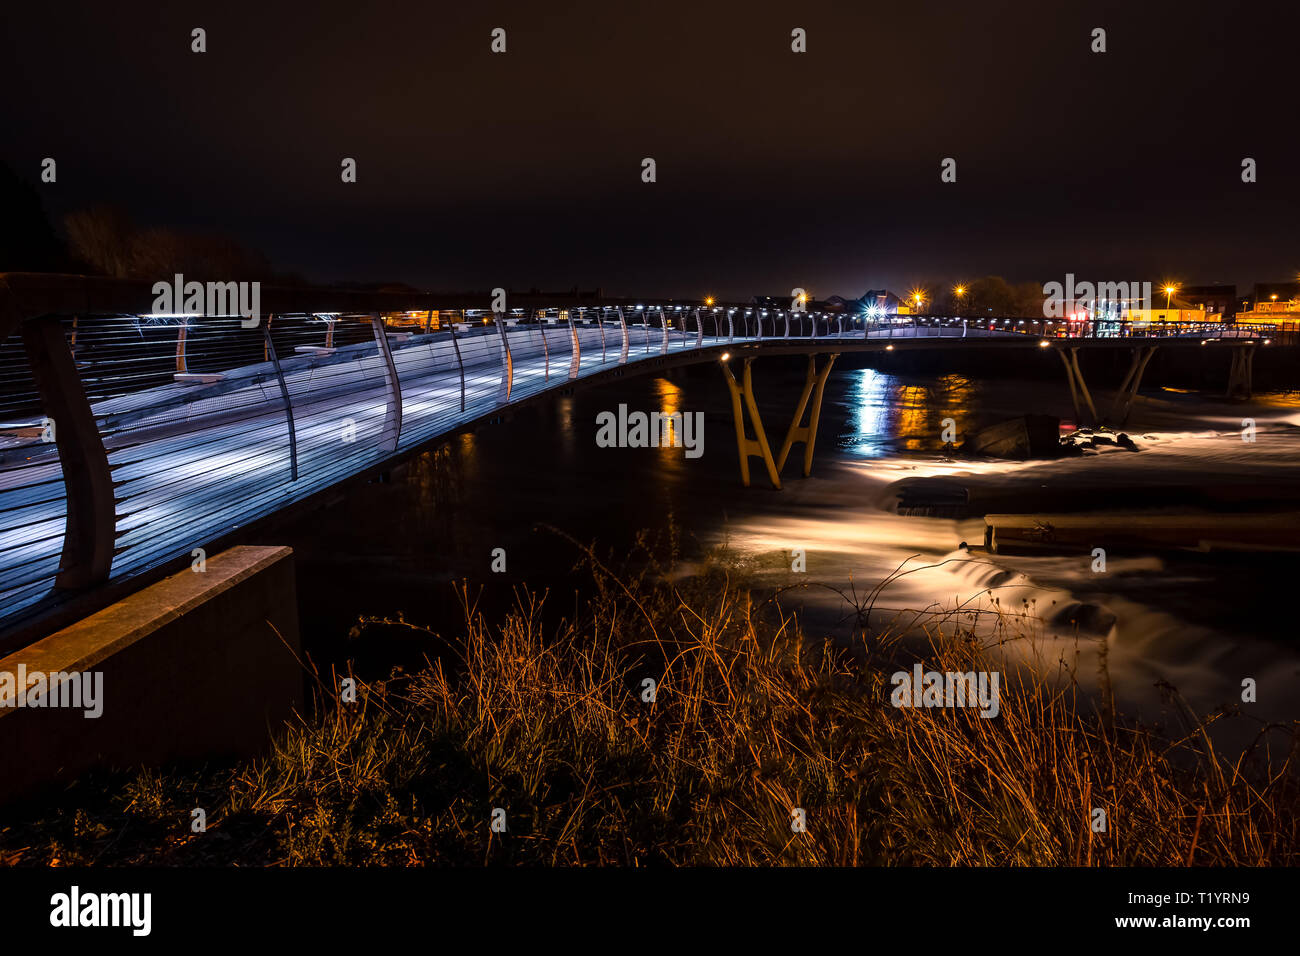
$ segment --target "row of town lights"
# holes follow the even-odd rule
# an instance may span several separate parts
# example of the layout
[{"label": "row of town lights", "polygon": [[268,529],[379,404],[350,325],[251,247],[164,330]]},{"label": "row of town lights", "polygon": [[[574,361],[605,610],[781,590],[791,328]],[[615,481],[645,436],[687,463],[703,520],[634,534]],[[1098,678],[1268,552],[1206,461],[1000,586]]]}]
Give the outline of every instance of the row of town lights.
[{"label": "row of town lights", "polygon": [[[927,298],[924,290],[914,289],[909,293],[910,300],[919,308],[923,306]],[[1180,286],[1169,282],[1162,289],[1166,295],[1166,307],[1171,308],[1172,295],[1178,291]],[[960,303],[969,290],[963,285],[958,285],[953,288],[953,293]],[[869,306],[865,311],[868,316],[875,317],[885,313],[877,306]],[[704,301],[705,306],[711,308],[715,312],[720,311],[720,307],[715,306],[715,297],[707,296]],[[680,311],[689,307],[677,306],[651,306],[650,309]],[[833,314],[818,312],[808,313],[801,310],[792,310],[792,314],[796,313],[822,317]],[[808,298],[806,294],[798,296],[799,304],[806,304]],[[646,309],[645,304],[636,304],[635,311],[642,311]],[[736,307],[728,307],[728,315],[740,310]],[[754,309],[743,309],[744,314],[753,314]],[[784,310],[778,310],[774,313],[779,316],[785,316]],[[768,315],[770,311],[763,309],[759,314]],[[518,309],[509,310],[514,313],[520,313],[524,310]],[[1275,302],[1278,297],[1275,293],[1271,298]],[[468,315],[479,310],[467,310]],[[1121,300],[1126,304],[1130,300]]]},{"label": "row of town lights", "polygon": [[[927,296],[924,290],[914,289],[909,294],[910,299],[919,310],[924,304]],[[1180,286],[1169,282],[1162,289],[1166,295],[1166,308],[1171,308],[1172,295],[1178,291]],[[963,300],[968,290],[964,285],[956,285],[952,291],[959,303]],[[876,317],[885,314],[878,306],[869,306],[865,311],[869,317]],[[707,296],[704,301],[705,306],[711,308],[715,312],[720,311],[713,296]],[[650,309],[680,311],[689,307],[677,306],[651,306]],[[820,317],[824,317],[833,314],[818,312],[808,313],[801,310],[792,310],[792,314],[804,314]],[[798,296],[799,304],[805,304],[808,299],[807,294]],[[642,311],[647,308],[644,304],[636,304],[635,311]],[[775,315],[782,316],[787,314],[782,310],[776,310]],[[739,310],[735,307],[727,308],[729,314]],[[744,309],[744,314],[753,314],[754,309]],[[769,315],[769,310],[762,309],[760,315]],[[520,309],[512,309],[515,314],[523,311]],[[1275,302],[1278,297],[1275,293],[1271,298]],[[1130,300],[1122,300],[1125,305]]]}]

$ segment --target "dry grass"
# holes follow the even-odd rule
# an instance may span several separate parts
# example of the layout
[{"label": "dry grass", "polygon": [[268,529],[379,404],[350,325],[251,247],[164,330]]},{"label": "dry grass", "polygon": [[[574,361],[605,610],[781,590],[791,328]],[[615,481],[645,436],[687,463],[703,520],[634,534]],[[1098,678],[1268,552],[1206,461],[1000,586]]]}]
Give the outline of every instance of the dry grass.
[{"label": "dry grass", "polygon": [[[464,628],[455,642],[430,634],[429,667],[361,687],[357,703],[322,693],[315,715],[281,733],[268,757],[234,766],[146,771],[127,779],[79,781],[54,808],[0,825],[0,858],[15,863],[345,864],[722,865],[1294,865],[1300,861],[1294,726],[1260,732],[1283,753],[1269,755],[1263,744],[1233,763],[1215,753],[1204,720],[1190,716],[1187,735],[1173,741],[1090,706],[1071,680],[1035,672],[1002,684],[999,716],[985,720],[973,709],[893,708],[889,674],[912,663],[891,635],[873,635],[852,653],[805,639],[796,619],[731,578],[735,568],[718,561],[676,584],[672,566],[643,562],[637,572],[614,573],[580,548],[592,585],[581,619],[543,626],[544,597],[522,593],[509,617],[493,627],[463,589]],[[941,623],[930,626],[926,670],[999,670],[996,651]],[[189,832],[193,807],[207,810],[207,833]],[[1107,810],[1107,832],[1091,832],[1092,809]],[[493,807],[506,810],[506,833],[489,829]],[[792,832],[793,809],[805,811],[807,832]],[[644,679],[657,680],[655,700],[642,700]],[[319,686],[337,688],[336,674]]]}]

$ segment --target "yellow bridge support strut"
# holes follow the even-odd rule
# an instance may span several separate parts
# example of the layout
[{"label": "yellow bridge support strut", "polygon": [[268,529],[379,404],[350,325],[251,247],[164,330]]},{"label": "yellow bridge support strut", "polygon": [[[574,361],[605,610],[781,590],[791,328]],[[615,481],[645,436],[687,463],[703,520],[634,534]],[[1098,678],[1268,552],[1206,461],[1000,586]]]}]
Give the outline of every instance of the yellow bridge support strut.
[{"label": "yellow bridge support strut", "polygon": [[[795,442],[804,442],[804,477],[810,476],[823,395],[827,379],[838,353],[830,355],[819,372],[816,367],[816,355],[810,355],[805,384],[778,458],[774,459],[764,430],[752,387],[752,357],[744,357],[741,383],[737,382],[726,359],[719,360],[731,397],[742,482],[745,487],[750,487],[749,457],[762,458],[773,488],[781,490],[780,473]],[[745,423],[746,411],[753,426],[754,438],[748,436]],[[811,398],[812,405],[808,425],[801,424]]]},{"label": "yellow bridge support strut", "polygon": [[[831,354],[821,370],[816,369],[816,355],[810,355],[805,384],[776,463],[778,475],[783,469],[792,446],[797,441],[804,442],[804,454],[803,477],[810,477],[822,399],[827,379],[838,354]],[[808,426],[801,424],[811,395],[813,399]]]}]

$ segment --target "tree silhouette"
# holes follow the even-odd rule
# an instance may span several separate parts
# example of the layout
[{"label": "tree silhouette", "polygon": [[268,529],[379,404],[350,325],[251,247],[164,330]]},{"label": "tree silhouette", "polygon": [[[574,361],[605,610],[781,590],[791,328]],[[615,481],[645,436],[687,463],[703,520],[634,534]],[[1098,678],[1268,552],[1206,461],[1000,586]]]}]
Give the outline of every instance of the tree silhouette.
[{"label": "tree silhouette", "polygon": [[8,165],[0,163],[0,209],[4,209],[0,221],[0,271],[56,271],[68,267],[67,251],[52,229],[39,194],[33,186],[21,180]]},{"label": "tree silhouette", "polygon": [[227,279],[262,279],[271,277],[270,264],[265,257],[226,237],[190,234],[167,228],[138,228],[124,210],[110,205],[99,205],[65,216],[65,226],[73,252],[93,271],[116,278],[167,279],[176,273]]}]

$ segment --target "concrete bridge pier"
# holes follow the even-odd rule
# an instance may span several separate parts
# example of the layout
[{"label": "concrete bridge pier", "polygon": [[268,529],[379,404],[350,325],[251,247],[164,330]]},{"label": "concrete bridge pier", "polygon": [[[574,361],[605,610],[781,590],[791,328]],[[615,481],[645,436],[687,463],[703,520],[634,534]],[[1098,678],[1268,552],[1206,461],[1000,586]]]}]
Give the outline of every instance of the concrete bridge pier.
[{"label": "concrete bridge pier", "polygon": [[1227,398],[1244,400],[1251,398],[1252,392],[1254,343],[1233,346],[1227,393]]}]

